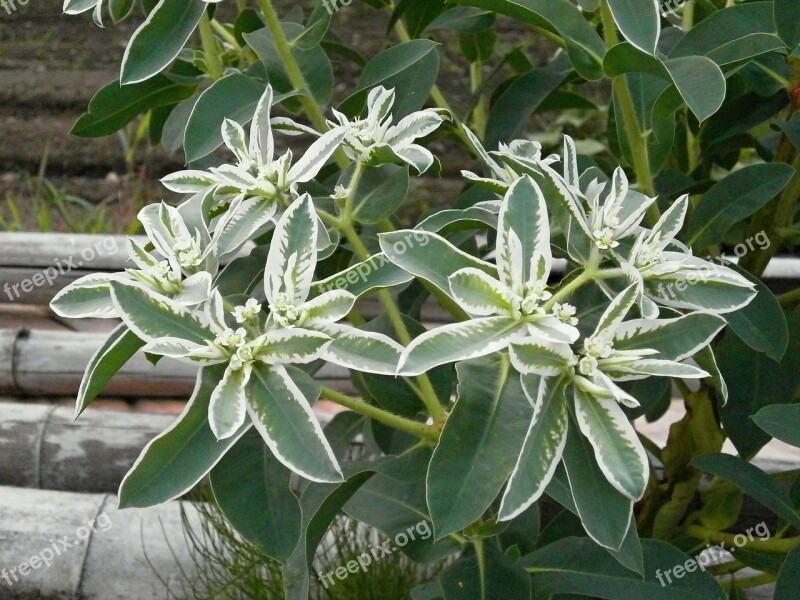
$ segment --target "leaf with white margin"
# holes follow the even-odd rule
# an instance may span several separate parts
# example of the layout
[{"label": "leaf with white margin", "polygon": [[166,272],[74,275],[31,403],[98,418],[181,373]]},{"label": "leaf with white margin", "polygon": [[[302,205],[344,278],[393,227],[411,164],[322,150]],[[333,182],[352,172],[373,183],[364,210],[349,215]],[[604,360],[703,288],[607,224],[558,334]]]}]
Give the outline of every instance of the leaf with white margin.
[{"label": "leaf with white margin", "polygon": [[286,328],[277,330],[269,331],[257,339],[254,345],[261,348],[256,355],[258,359],[268,364],[279,364],[286,363],[305,364],[317,359],[332,339],[324,333],[307,329],[297,328]]},{"label": "leaf with white margin", "polygon": [[338,289],[326,292],[305,303],[303,307],[307,312],[306,320],[303,323],[304,326],[313,328],[317,325],[337,322],[346,317],[352,310],[356,300],[356,296],[346,290]]},{"label": "leaf with white margin", "polygon": [[521,326],[517,321],[509,317],[487,317],[443,326],[429,331],[414,339],[404,352],[398,372],[401,375],[419,375],[439,365],[485,356],[504,349],[519,331]]},{"label": "leaf with white margin", "polygon": [[348,291],[358,298],[380,288],[391,287],[407,283],[413,279],[413,275],[408,273],[399,266],[389,261],[384,253],[379,253],[362,262],[355,264],[350,267],[323,280],[313,283],[311,295],[319,295],[336,290]]},{"label": "leaf with white margin", "polygon": [[383,141],[387,144],[401,148],[406,147],[411,144],[414,140],[431,134],[444,122],[445,118],[432,110],[424,110],[409,114],[389,129],[386,136]]},{"label": "leaf with white margin", "polygon": [[650,466],[647,455],[632,425],[616,401],[602,398],[594,398],[589,396],[579,388],[574,387],[575,414],[579,427],[594,449],[598,465],[609,482],[619,492],[632,500],[636,501],[642,498],[647,487]]},{"label": "leaf with white margin", "polygon": [[451,295],[466,311],[473,315],[480,316],[488,316],[494,314],[508,314],[512,308],[508,299],[509,291],[498,281],[479,269],[473,268],[465,268],[454,273],[448,277]]},{"label": "leaf with white margin", "polygon": [[181,288],[179,292],[171,298],[180,305],[192,306],[206,301],[211,294],[212,280],[211,274],[206,272],[199,272],[190,276],[181,282]]},{"label": "leaf with white margin", "polygon": [[365,331],[343,324],[329,323],[315,326],[321,331],[331,336],[333,340],[323,351],[322,357],[329,362],[354,370],[369,373],[388,375],[394,375],[397,371],[401,356],[405,348],[387,336],[372,332]]},{"label": "leaf with white margin", "polygon": [[264,92],[260,98],[256,107],[250,130],[249,151],[250,158],[260,164],[273,162],[274,154],[274,140],[272,132],[271,111],[274,93],[272,86],[268,84]]},{"label": "leaf with white margin", "polygon": [[580,331],[574,326],[565,323],[551,315],[536,315],[527,325],[528,332],[530,336],[554,343],[559,344],[570,344],[575,342],[580,336]]},{"label": "leaf with white margin", "polygon": [[253,423],[277,459],[294,472],[311,481],[323,483],[335,483],[343,480],[341,468],[307,399],[282,366],[271,366],[255,363],[247,386],[248,410]]},{"label": "leaf with white margin", "polygon": [[209,423],[212,431],[218,440],[226,439],[234,435],[244,424],[247,417],[247,407],[246,386],[251,376],[251,368],[247,365],[240,369],[234,369],[229,364],[225,371],[223,378],[216,387],[211,396],[209,410]]},{"label": "leaf with white margin", "polygon": [[400,159],[411,166],[420,174],[424,173],[433,166],[435,159],[434,155],[424,147],[414,144],[392,152]]},{"label": "leaf with white margin", "polygon": [[169,190],[177,193],[192,194],[204,191],[208,188],[217,185],[218,181],[214,176],[205,171],[193,170],[185,170],[167,175],[160,180],[163,185]]},{"label": "leaf with white margin", "polygon": [[186,308],[163,296],[149,292],[142,287],[111,281],[110,285],[113,300],[121,313],[121,318],[138,337],[146,341],[164,337],[174,337],[201,344],[214,339],[215,335],[191,314]]},{"label": "leaf with white margin", "polygon": [[199,371],[194,391],[183,412],[169,428],[160,434],[147,445],[123,480],[118,494],[120,508],[153,506],[178,498],[193,488],[219,461],[225,453],[250,427],[249,423],[245,425],[234,435],[222,441],[217,440],[210,428],[208,420],[209,405],[211,394],[223,375],[224,367],[219,365],[204,368]]},{"label": "leaf with white margin", "polygon": [[287,176],[289,181],[297,183],[302,183],[310,181],[315,177],[341,144],[347,134],[347,130],[343,128],[337,128],[329,131],[324,134],[311,145],[300,159],[291,167]]},{"label": "leaf with white margin", "polygon": [[217,254],[220,259],[224,259],[234,254],[247,242],[254,237],[257,232],[268,224],[277,211],[277,205],[274,201],[261,197],[240,198],[234,201],[215,232],[215,241],[217,249]]},{"label": "leaf with white margin", "polygon": [[552,478],[561,458],[566,439],[569,416],[562,382],[559,378],[540,377],[532,375],[524,375],[521,379],[524,392],[535,410],[529,426],[523,447],[503,495],[499,511],[498,521],[506,521],[511,520],[523,512],[539,499]]},{"label": "leaf with white margin", "polygon": [[[66,318],[117,318],[119,312],[111,297],[109,282],[113,276],[108,274],[90,274],[80,278],[62,290],[51,300],[50,307],[57,315]],[[116,275],[121,279],[129,279],[124,275]]]},{"label": "leaf with white margin", "polygon": [[509,188],[500,211],[498,226],[497,249],[497,263],[501,281],[513,289],[528,283],[546,280],[552,265],[549,222],[545,199],[539,187],[531,178],[526,176],[517,181]]},{"label": "leaf with white margin", "polygon": [[620,324],[615,331],[614,342],[615,350],[655,349],[659,352],[658,358],[667,360],[680,361],[693,355],[708,344],[726,325],[725,320],[717,315],[703,312],[695,312],[675,318],[654,320],[646,319],[634,319]]},{"label": "leaf with white margin", "polygon": [[[400,230],[395,232],[379,234],[380,247],[389,260],[409,273],[430,282],[446,294],[450,295],[449,276],[458,270],[471,267],[481,270],[493,277],[497,278],[497,271],[494,265],[476,258],[462,251],[437,234],[415,230]],[[430,260],[433,255],[437,260]]]},{"label": "leaf with white margin", "polygon": [[709,373],[694,366],[669,360],[649,359],[642,359],[632,363],[614,368],[604,370],[608,375],[617,379],[616,374],[636,374],[650,376],[656,376],[682,378],[701,378],[710,377]]},{"label": "leaf with white margin", "polygon": [[577,150],[573,138],[564,134],[563,167],[563,178],[567,185],[579,190],[579,182],[578,159]]},{"label": "leaf with white margin", "polygon": [[612,333],[628,313],[633,305],[636,301],[639,289],[638,284],[632,284],[626,288],[618,295],[612,301],[606,309],[600,319],[593,334],[595,336],[605,333]]},{"label": "leaf with white margin", "polygon": [[[289,206],[277,223],[267,258],[264,281],[267,300],[273,301],[276,295],[281,292],[288,293],[296,303],[303,303],[308,296],[317,261],[316,243],[319,224],[310,194],[304,194]],[[273,278],[280,278],[280,289],[273,289]]]},{"label": "leaf with white margin", "polygon": [[235,156],[239,164],[249,166],[250,162],[246,137],[244,130],[240,124],[230,119],[225,118],[221,128],[221,133],[223,141],[228,148]]},{"label": "leaf with white margin", "polygon": [[532,338],[525,338],[511,343],[509,347],[509,356],[514,367],[519,373],[549,377],[556,376],[562,373],[571,366],[574,358],[571,348],[565,344],[548,344]]}]

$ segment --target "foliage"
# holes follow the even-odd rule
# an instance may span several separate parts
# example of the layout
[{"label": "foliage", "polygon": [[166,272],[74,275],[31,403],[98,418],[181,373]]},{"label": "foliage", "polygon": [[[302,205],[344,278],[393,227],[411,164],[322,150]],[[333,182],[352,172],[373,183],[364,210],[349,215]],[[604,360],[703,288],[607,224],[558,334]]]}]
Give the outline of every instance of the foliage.
[{"label": "foliage", "polygon": [[[182,496],[209,473],[217,507],[247,540],[280,564],[286,598],[308,598],[316,548],[343,512],[391,537],[423,521],[435,535],[401,547],[408,558],[423,563],[452,559],[440,576],[411,592],[418,599],[524,598],[574,594],[614,598],[725,598],[725,588],[712,577],[777,558],[789,565],[734,584],[738,589],[776,579],[780,590],[791,588],[799,536],[798,487],[789,494],[749,461],[773,435],[794,443],[800,350],[797,289],[776,298],[761,279],[771,258],[797,240],[798,138],[797,2],[785,0],[740,3],[686,2],[680,24],[651,0],[557,0],[366,1],[358,10],[388,11],[397,42],[364,59],[329,29],[336,5],[320,0],[309,14],[297,8],[280,20],[270,0],[236,3],[237,14],[223,19],[224,2],[142,2],[147,18],[131,37],[118,80],[99,91],[73,131],[80,136],[106,135],[145,112],[165,148],[183,148],[189,165],[162,182],[185,197],[179,206],[149,205],[138,215],[150,243],[130,246],[135,269],[78,280],[53,300],[53,310],[66,317],[119,317],[123,324],[90,364],[77,409],[86,409],[109,376],[140,348],[154,360],[166,356],[199,366],[197,387],[182,416],[147,446],[120,488],[121,506],[150,506]],[[479,159],[460,196],[410,229],[398,229],[396,214],[409,195],[409,178],[448,169],[431,150],[433,139],[462,147]],[[666,587],[659,578],[708,542],[731,542],[743,492],[758,499],[782,520],[771,539],[749,539],[732,566],[689,571]],[[457,113],[437,85],[440,36],[456,38],[469,71],[469,108]],[[565,123],[601,120],[606,133],[590,144],[565,134],[552,155],[523,133],[531,119],[556,115]],[[496,14],[514,18],[559,48],[538,67],[523,48],[503,46]],[[634,430],[632,418],[659,419],[669,404],[672,382],[688,408],[663,449]],[[321,386],[312,377],[325,362],[350,370],[361,399]],[[332,109],[334,55],[361,67],[361,77],[336,109]],[[132,4],[113,0],[66,0],[66,11],[127,16]],[[322,429],[310,409],[320,396],[352,410]],[[420,307],[431,298],[452,316],[452,323],[426,331]],[[385,312],[367,323],[360,300],[375,295]],[[369,443],[370,453],[356,461],[346,450],[358,433]],[[610,80],[611,97],[600,99],[589,83]],[[740,458],[720,454],[726,437],[738,448]],[[563,507],[556,518],[541,519],[542,506]],[[197,29],[201,48],[184,47]],[[741,258],[736,265],[718,256],[726,251]],[[703,471],[717,477],[701,487]]]}]

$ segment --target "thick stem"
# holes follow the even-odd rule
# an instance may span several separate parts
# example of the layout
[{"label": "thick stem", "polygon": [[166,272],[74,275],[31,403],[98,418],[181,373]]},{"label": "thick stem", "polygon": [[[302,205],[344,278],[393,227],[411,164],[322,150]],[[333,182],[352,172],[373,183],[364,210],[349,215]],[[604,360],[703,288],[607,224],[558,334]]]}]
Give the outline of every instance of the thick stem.
[{"label": "thick stem", "polygon": [[786,538],[750,539],[745,535],[747,541],[743,543],[735,538],[743,534],[734,534],[716,531],[699,525],[690,525],[685,528],[684,533],[693,537],[716,544],[724,544],[728,549],[746,546],[756,550],[761,550],[779,552],[788,552],[792,550],[800,544],[800,537]]},{"label": "thick stem", "polygon": [[367,403],[362,400],[348,396],[327,387],[323,387],[321,393],[322,397],[335,403],[369,417],[396,429],[407,432],[420,438],[436,442],[439,436],[438,428],[399,416]]},{"label": "thick stem", "polygon": [[223,73],[223,67],[218,53],[210,19],[207,12],[204,12],[199,23],[199,29],[201,41],[209,76],[212,80],[217,80],[221,78]]},{"label": "thick stem", "polygon": [[470,65],[470,70],[471,92],[477,98],[477,102],[473,111],[473,125],[475,132],[481,140],[484,138],[488,121],[485,97],[481,94],[482,80],[481,61],[478,60]]},{"label": "thick stem", "polygon": [[[651,197],[656,195],[649,163],[649,158],[646,138],[640,129],[631,94],[625,74],[614,76],[612,82],[614,95],[622,113],[623,123],[628,140],[633,161],[633,165],[638,184],[646,195]],[[608,49],[614,46],[618,40],[612,13],[606,2],[601,4],[601,14],[606,44]],[[653,226],[660,216],[660,211],[654,202],[647,211],[648,219]]]}]

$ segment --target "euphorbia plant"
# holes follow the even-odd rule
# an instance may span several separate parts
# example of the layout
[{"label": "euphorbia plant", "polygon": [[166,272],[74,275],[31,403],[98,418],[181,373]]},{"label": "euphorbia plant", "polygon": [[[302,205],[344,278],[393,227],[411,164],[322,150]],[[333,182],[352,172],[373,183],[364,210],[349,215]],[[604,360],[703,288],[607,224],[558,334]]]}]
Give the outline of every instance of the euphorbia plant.
[{"label": "euphorbia plant", "polygon": [[[101,135],[148,110],[154,139],[186,152],[188,167],[161,180],[181,200],[145,208],[139,216],[149,242],[130,242],[135,267],[125,273],[88,276],[59,293],[51,306],[64,317],[119,317],[122,322],[89,365],[77,403],[82,413],[117,369],[138,351],[198,365],[195,393],[177,422],[147,446],[119,489],[121,506],[149,506],[180,497],[208,476],[218,506],[243,536],[284,565],[287,598],[306,598],[316,548],[332,520],[343,513],[393,536],[425,520],[435,534],[401,548],[421,563],[453,558],[437,580],[414,590],[415,599],[521,598],[576,594],[615,598],[723,598],[726,594],[708,571],[694,571],[664,587],[656,575],[684,563],[708,541],[730,541],[742,493],[720,479],[701,487],[700,468],[753,492],[786,521],[774,540],[759,540],[718,573],[736,572],[749,564],[767,570],[750,584],[776,579],[758,553],[779,553],[791,572],[800,521],[791,499],[753,465],[718,453],[727,434],[747,460],[761,447],[737,416],[748,374],[764,389],[764,372],[789,378],[789,396],[770,388],[763,404],[789,403],[799,382],[784,313],[759,277],[770,255],[764,247],[736,265],[707,255],[759,224],[790,241],[797,195],[794,107],[775,122],[779,141],[755,137],[757,126],[786,106],[785,59],[800,40],[783,22],[789,2],[756,2],[717,10],[688,1],[682,28],[660,17],[655,2],[555,2],[488,0],[461,2],[368,2],[389,9],[399,42],[367,62],[354,92],[329,111],[333,79],[327,52],[350,54],[328,29],[332,17],[320,2],[307,18],[295,13],[281,23],[271,1],[239,2],[229,24],[222,15],[226,3],[160,1],[131,39],[119,79],[100,92],[74,129],[79,135]],[[397,212],[409,193],[409,176],[449,171],[427,144],[434,137],[453,140],[479,159],[460,198],[403,230]],[[607,150],[559,134],[542,141],[518,138],[529,116],[544,107],[574,116],[575,106],[609,118]],[[470,70],[470,109],[458,115],[435,83],[439,57],[431,37],[441,28],[457,32]],[[493,10],[523,20],[563,48],[544,69],[534,67],[519,47],[497,57]],[[659,418],[668,407],[673,383],[688,409],[663,449],[634,429],[635,417]],[[326,363],[349,370],[357,396],[322,386],[314,377]],[[578,95],[584,80],[613,79],[609,111]],[[322,428],[311,408],[320,397],[350,409]],[[451,323],[429,329],[422,324],[422,305],[444,308]],[[738,104],[764,106],[741,127],[728,126]],[[497,58],[495,73],[508,76],[491,94],[481,66]],[[104,3],[66,0],[68,11],[103,10]],[[366,298],[378,299],[383,313],[368,321]],[[125,17],[127,3],[109,0],[111,15]],[[196,27],[203,50],[183,47]],[[350,444],[359,437],[365,453],[354,461]],[[775,428],[769,414],[756,420],[768,431]],[[781,297],[791,307],[796,292]]]}]

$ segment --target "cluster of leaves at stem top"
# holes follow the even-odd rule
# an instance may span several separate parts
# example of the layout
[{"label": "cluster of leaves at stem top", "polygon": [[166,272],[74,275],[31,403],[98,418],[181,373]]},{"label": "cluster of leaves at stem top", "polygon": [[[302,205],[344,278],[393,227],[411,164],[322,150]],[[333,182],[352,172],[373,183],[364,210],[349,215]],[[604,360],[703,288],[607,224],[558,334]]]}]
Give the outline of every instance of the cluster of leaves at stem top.
[{"label": "cluster of leaves at stem top", "polygon": [[[309,18],[294,13],[280,23],[270,0],[242,9],[231,26],[214,19],[217,1],[143,1],[147,16],[126,48],[119,79],[100,90],[72,131],[86,137],[108,135],[148,112],[151,137],[172,152],[183,147],[189,166],[161,180],[182,202],[147,206],[138,215],[147,240],[130,239],[131,267],[122,273],[88,275],[58,293],[51,308],[65,318],[120,318],[121,323],[90,362],[76,404],[81,414],[109,380],[137,351],[198,366],[195,392],[175,424],[148,444],[120,487],[120,505],[143,508],[180,497],[208,476],[218,507],[244,537],[282,564],[287,598],[307,598],[315,551],[332,520],[343,513],[392,537],[407,556],[424,563],[459,555],[437,579],[415,589],[413,598],[446,600],[594,595],[606,598],[725,598],[723,588],[703,569],[663,584],[660,575],[691,557],[655,538],[722,540],[741,499],[716,485],[697,493],[701,469],[735,483],[800,530],[795,500],[751,464],[718,454],[726,433],[748,459],[772,436],[796,444],[800,414],[763,374],[798,385],[797,342],[790,340],[783,311],[758,276],[772,255],[763,248],[736,266],[695,253],[719,248],[751,217],[776,235],[793,225],[792,204],[800,192],[791,165],[800,137],[796,119],[778,121],[779,142],[757,139],[749,131],[787,105],[787,67],[800,42],[796,1],[751,2],[715,10],[693,2],[682,28],[661,15],[656,0],[557,0],[369,1],[377,10],[389,6],[400,42],[366,61],[329,31],[331,14],[320,1]],[[426,141],[449,133],[480,161],[480,172],[462,171],[468,188],[459,206],[430,214],[414,228],[397,230],[393,217],[409,193],[409,178],[442,168]],[[515,138],[537,111],[600,108],[575,92],[577,84],[606,77],[613,81],[608,134],[612,162],[590,159],[587,142],[559,135],[555,154],[544,155],[541,142]],[[563,48],[546,67],[536,68],[518,47],[500,62],[514,72],[488,103],[481,66],[496,52],[495,13],[523,21]],[[440,55],[430,35],[441,28],[456,32],[471,70],[474,102],[462,124],[435,85]],[[676,382],[689,410],[663,451],[634,430],[632,418],[657,412]],[[738,559],[778,576],[784,595],[800,560],[790,537],[761,545],[784,562],[767,561],[756,543]],[[334,88],[330,52],[338,52],[364,67],[353,92],[336,108],[327,109]],[[134,9],[131,0],[65,0],[65,11],[122,20]],[[315,376],[322,368],[348,369],[360,398],[323,387]],[[422,326],[420,306],[432,297],[452,316],[448,325]],[[321,396],[349,409],[323,428],[311,408]],[[384,314],[367,322],[358,301],[371,295],[381,302]],[[551,500],[565,509],[540,532],[540,508]],[[762,404],[744,395],[742,372],[768,397]],[[351,443],[360,434],[367,458],[352,460]],[[183,47],[198,28],[203,50]],[[277,116],[276,105],[308,119]],[[433,535],[414,539],[423,522]],[[650,467],[655,460],[665,467],[660,479]]]}]

